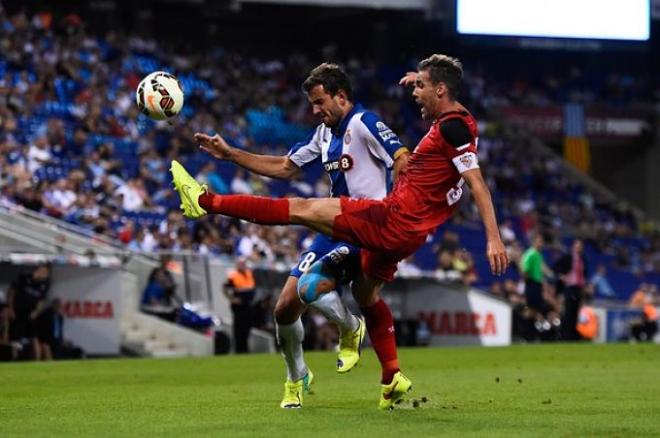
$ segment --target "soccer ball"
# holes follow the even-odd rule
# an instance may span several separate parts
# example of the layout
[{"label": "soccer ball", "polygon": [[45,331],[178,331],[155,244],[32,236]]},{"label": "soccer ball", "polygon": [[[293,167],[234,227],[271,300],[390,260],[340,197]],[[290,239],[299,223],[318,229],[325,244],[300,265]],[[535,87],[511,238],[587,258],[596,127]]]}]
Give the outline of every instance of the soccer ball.
[{"label": "soccer ball", "polygon": [[173,118],[181,111],[184,100],[184,96],[182,88],[177,78],[173,75],[159,70],[148,75],[139,83],[136,93],[136,99],[139,110],[152,119],[157,120],[168,120]]}]

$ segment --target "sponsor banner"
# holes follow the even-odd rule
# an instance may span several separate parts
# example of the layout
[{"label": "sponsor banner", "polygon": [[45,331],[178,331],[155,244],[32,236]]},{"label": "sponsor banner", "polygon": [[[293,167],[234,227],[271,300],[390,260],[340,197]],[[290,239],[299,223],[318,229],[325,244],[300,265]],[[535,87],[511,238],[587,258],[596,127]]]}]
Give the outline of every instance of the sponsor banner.
[{"label": "sponsor banner", "polygon": [[73,266],[64,266],[54,265],[53,270],[51,297],[61,299],[64,316],[64,337],[82,348],[87,354],[106,355],[116,355],[120,353],[121,336],[120,332],[121,306],[120,279],[120,271],[97,268],[81,268]]},{"label": "sponsor banner", "polygon": [[95,256],[91,258],[86,256],[72,255],[56,255],[46,254],[24,253],[10,253],[8,254],[0,255],[0,261],[7,262],[16,265],[27,266],[48,263],[86,267],[118,268],[122,266],[122,262],[117,256]]},{"label": "sponsor banner", "polygon": [[607,309],[606,330],[606,338],[607,342],[613,342],[628,341],[631,337],[631,324],[632,322],[641,318],[641,310],[637,309]]},{"label": "sponsor banner", "polygon": [[[585,111],[584,120],[587,138],[610,140],[633,138],[640,136],[649,127],[644,114],[621,114],[614,112],[601,111],[587,108]],[[561,139],[564,134],[564,116],[562,107],[532,108],[504,107],[498,109],[503,115],[507,122],[523,128],[527,131],[545,140],[551,141]]]},{"label": "sponsor banner", "polygon": [[396,310],[397,318],[406,319],[414,319],[425,322],[431,333],[431,345],[462,345],[466,344],[490,346],[511,345],[511,324],[512,314],[510,306],[505,302],[474,289],[462,290],[428,280],[407,280],[407,287],[398,289],[396,281],[385,295]]}]

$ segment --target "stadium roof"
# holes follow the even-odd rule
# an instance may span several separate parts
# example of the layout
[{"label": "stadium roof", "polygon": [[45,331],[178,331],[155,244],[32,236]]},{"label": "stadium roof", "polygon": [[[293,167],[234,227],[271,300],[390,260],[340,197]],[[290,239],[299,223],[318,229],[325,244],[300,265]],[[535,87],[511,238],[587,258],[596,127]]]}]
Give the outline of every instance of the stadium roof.
[{"label": "stadium roof", "polygon": [[419,10],[427,10],[431,5],[431,0],[235,0],[239,3],[254,3],[271,4],[316,6],[335,7],[352,7],[378,9],[396,9]]}]

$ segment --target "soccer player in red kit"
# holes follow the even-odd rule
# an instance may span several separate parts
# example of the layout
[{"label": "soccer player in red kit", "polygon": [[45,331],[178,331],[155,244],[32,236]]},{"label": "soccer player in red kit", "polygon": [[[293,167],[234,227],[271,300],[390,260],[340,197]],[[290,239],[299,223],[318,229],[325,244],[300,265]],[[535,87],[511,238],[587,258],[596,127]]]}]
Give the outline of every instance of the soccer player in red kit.
[{"label": "soccer player in red kit", "polygon": [[[215,195],[196,182],[177,161],[173,161],[171,169],[175,187],[181,198],[184,215],[190,218],[197,218],[209,213],[231,216],[266,225],[301,224],[339,240],[362,246],[361,262],[363,273],[382,282],[392,281],[398,262],[414,253],[437,227],[449,219],[456,209],[466,183],[470,188],[485,227],[487,242],[487,254],[492,273],[499,275],[505,270],[509,262],[499,232],[491,196],[480,171],[477,156],[477,125],[475,119],[456,99],[462,76],[462,65],[456,58],[436,54],[420,62],[416,73],[408,73],[399,83],[403,85],[414,85],[413,96],[421,108],[422,118],[432,121],[432,126],[413,151],[405,169],[400,172],[392,193],[382,200],[344,198],[282,198],[278,199],[244,195]],[[412,385],[399,371],[390,383],[382,385],[380,408],[387,409],[403,398]],[[197,135],[197,139],[204,145],[213,138]]]}]

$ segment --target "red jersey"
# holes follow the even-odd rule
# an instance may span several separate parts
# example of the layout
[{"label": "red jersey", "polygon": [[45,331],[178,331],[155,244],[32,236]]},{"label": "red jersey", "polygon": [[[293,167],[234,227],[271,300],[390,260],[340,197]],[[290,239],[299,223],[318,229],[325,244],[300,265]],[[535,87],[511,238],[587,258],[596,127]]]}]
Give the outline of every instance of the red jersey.
[{"label": "red jersey", "polygon": [[[462,187],[464,183],[461,173],[479,167],[477,157],[477,122],[467,111],[453,111],[442,114],[432,125],[429,131],[421,140],[411,155],[406,168],[399,175],[393,191],[384,201],[391,205],[395,218],[394,223],[399,226],[401,231],[409,231],[429,233],[451,216],[455,210],[463,192]],[[470,142],[454,147],[443,137],[441,126],[450,119],[460,119],[468,128],[471,138]]]}]

